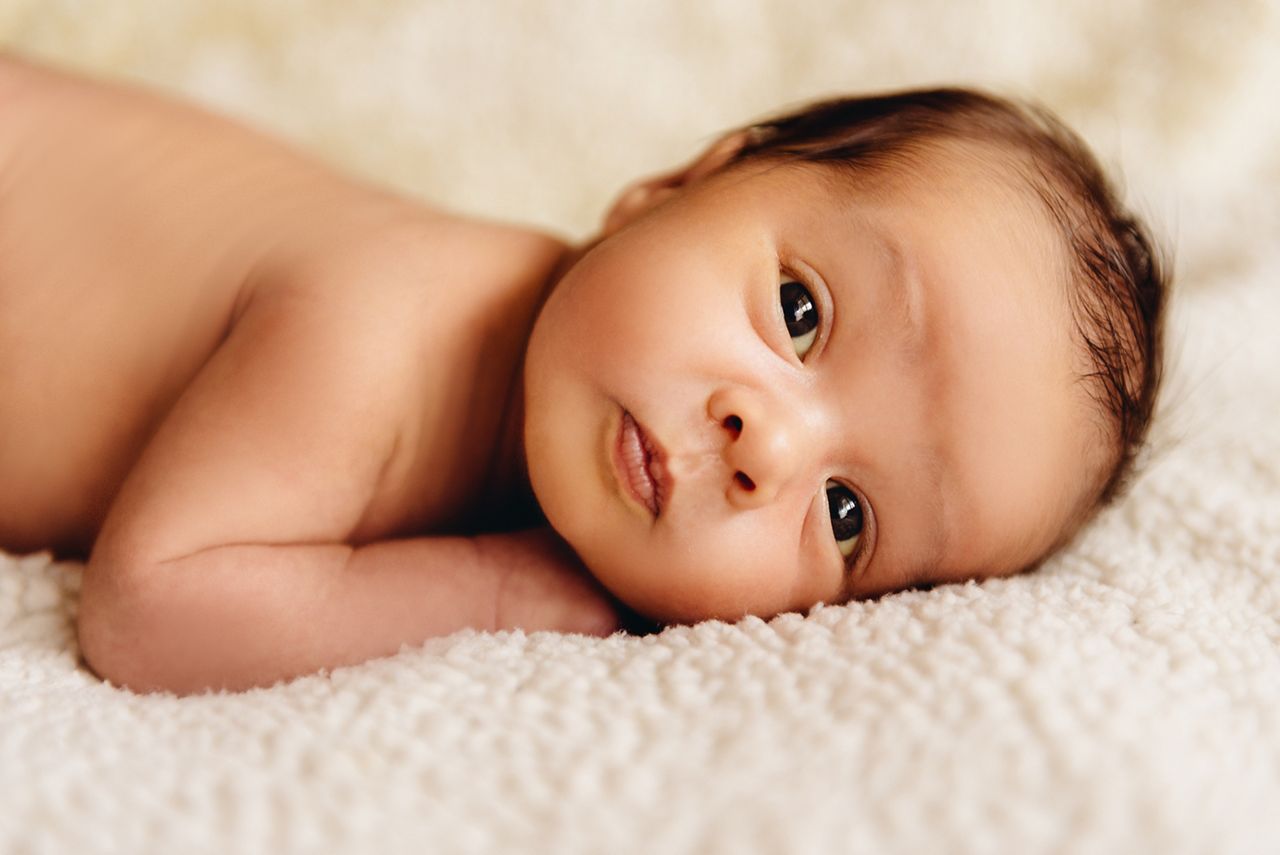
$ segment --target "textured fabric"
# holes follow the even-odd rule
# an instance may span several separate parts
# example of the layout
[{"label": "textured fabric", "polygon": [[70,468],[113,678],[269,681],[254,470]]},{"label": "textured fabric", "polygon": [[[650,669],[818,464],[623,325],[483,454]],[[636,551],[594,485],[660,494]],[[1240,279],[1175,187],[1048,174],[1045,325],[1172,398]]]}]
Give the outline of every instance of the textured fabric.
[{"label": "textured fabric", "polygon": [[100,683],[78,665],[73,629],[80,565],[0,555],[0,853],[319,852],[811,853],[848,852],[1260,853],[1280,851],[1280,248],[1280,9],[1273,3],[923,3],[643,2],[538,3],[99,0],[0,0],[0,44],[98,73],[131,77],[182,92],[308,146],[347,168],[453,208],[585,235],[624,182],[689,157],[720,130],[792,102],[837,91],[940,82],[976,83],[1042,99],[1088,136],[1175,251],[1179,288],[1170,322],[1171,374],[1151,461],[1131,494],[1036,575],[897,595],[773,620],[674,628],[649,638],[460,633],[391,658],[246,694],[192,698],[134,695]]}]

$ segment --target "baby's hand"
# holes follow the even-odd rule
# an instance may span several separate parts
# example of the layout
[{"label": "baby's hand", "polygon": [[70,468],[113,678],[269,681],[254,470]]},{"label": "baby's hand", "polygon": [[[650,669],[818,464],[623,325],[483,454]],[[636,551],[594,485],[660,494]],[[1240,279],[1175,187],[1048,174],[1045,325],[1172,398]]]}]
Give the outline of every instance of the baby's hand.
[{"label": "baby's hand", "polygon": [[477,545],[485,554],[486,562],[508,568],[500,584],[495,609],[495,629],[521,629],[527,632],[545,630],[607,636],[622,628],[623,615],[619,605],[595,579],[568,546],[549,528],[517,532],[482,535],[476,538]]}]

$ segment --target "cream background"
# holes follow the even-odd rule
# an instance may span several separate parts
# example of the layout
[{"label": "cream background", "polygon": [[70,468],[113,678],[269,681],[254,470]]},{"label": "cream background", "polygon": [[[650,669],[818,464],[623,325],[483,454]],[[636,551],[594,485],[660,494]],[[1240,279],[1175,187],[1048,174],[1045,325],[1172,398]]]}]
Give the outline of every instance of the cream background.
[{"label": "cream background", "polygon": [[1040,99],[1085,133],[1174,252],[1179,287],[1170,323],[1171,375],[1153,460],[1130,497],[1092,526],[1078,544],[1035,576],[919,592],[797,616],[671,629],[650,639],[461,634],[388,659],[246,695],[184,699],[130,696],[77,669],[72,628],[80,566],[0,555],[0,852],[1170,852],[1280,851],[1280,337],[1280,109],[1280,4],[1272,2],[768,2],[517,2],[162,0],[0,0],[0,44],[36,57],[171,89],[303,144],[338,164],[442,205],[585,237],[623,182],[690,157],[719,131],[796,101],[840,91],[945,82],[974,83]]}]

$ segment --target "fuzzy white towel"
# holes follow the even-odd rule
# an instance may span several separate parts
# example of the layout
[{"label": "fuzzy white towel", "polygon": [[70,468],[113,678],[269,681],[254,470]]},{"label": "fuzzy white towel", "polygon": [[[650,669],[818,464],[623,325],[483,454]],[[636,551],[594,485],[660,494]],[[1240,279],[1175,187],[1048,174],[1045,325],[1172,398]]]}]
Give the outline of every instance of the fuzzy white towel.
[{"label": "fuzzy white towel", "polygon": [[236,696],[142,697],[100,683],[78,666],[73,630],[80,566],[0,555],[0,853],[415,853],[419,852],[798,853],[1259,853],[1280,851],[1280,120],[1272,100],[1280,82],[1280,8],[1261,2],[1035,4],[685,2],[524,4],[388,0],[366,3],[1,0],[0,42],[45,58],[172,87],[315,147],[350,168],[462,209],[585,233],[623,181],[689,156],[716,131],[792,101],[838,90],[943,81],[974,82],[1042,98],[1088,134],[1177,249],[1180,289],[1169,325],[1173,362],[1155,457],[1131,495],[1037,575],[904,594],[772,620],[673,628],[648,638],[462,633],[395,657]]}]

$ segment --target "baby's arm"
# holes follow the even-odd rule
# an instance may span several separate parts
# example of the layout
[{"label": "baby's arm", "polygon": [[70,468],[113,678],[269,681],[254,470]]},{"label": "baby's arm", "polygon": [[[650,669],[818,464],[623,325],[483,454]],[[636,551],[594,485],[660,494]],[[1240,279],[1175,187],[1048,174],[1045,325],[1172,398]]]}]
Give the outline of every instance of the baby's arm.
[{"label": "baby's arm", "polygon": [[90,611],[98,625],[81,623],[81,642],[92,667],[105,678],[139,692],[163,690],[187,695],[207,688],[237,690],[270,685],[279,680],[393,654],[402,647],[464,628],[547,630],[607,635],[619,627],[619,619],[606,596],[553,533],[548,530],[482,536],[387,540],[356,548],[341,544],[228,544],[148,568],[157,576],[132,598]]},{"label": "baby's arm", "polygon": [[534,533],[476,538],[420,538],[351,546],[344,542],[362,518],[412,407],[396,379],[412,375],[410,330],[387,329],[390,314],[339,296],[294,299],[275,293],[251,302],[231,333],[179,400],[122,486],[84,572],[79,631],[84,658],[99,675],[135,689],[193,692],[207,687],[241,689],[397,652],[400,647],[466,627],[544,629],[607,633],[616,619],[608,599],[552,535]]}]

